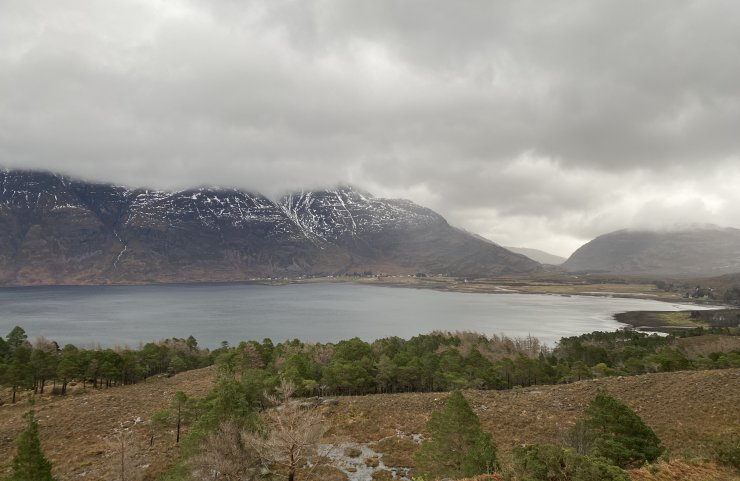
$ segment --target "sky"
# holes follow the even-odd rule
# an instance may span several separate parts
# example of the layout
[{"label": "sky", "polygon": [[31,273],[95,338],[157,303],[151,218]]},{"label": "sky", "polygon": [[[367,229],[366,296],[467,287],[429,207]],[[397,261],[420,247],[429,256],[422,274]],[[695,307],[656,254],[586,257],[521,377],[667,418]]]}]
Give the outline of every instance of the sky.
[{"label": "sky", "polygon": [[381,197],[403,197],[438,211],[452,224],[508,246],[532,247],[565,256],[593,237],[622,228],[659,229],[696,223],[740,227],[740,14],[740,2],[733,0],[571,1],[421,0],[0,0],[0,165],[10,168],[39,168],[124,185],[174,189],[203,185],[239,187],[277,197],[283,192],[349,183]]}]

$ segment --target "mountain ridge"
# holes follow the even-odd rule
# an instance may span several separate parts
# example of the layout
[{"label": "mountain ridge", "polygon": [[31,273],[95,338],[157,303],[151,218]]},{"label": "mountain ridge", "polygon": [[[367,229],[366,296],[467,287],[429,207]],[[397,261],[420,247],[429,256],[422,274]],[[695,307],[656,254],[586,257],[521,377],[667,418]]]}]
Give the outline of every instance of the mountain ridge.
[{"label": "mountain ridge", "polygon": [[562,266],[569,271],[590,272],[604,272],[634,275],[654,274],[659,275],[702,276],[715,276],[740,272],[740,229],[710,225],[692,225],[674,229],[656,230],[623,229],[599,236],[577,249]]},{"label": "mountain ridge", "polygon": [[3,169],[0,178],[0,283],[8,285],[234,281],[263,277],[322,275],[368,271],[411,274],[418,272],[467,276],[489,276],[538,272],[542,266],[496,245],[487,244],[452,226],[438,213],[407,200],[377,198],[353,186],[341,185],[332,189],[294,192],[274,201],[259,193],[232,188],[202,187],[172,191],[127,187],[83,181],[48,172]]}]

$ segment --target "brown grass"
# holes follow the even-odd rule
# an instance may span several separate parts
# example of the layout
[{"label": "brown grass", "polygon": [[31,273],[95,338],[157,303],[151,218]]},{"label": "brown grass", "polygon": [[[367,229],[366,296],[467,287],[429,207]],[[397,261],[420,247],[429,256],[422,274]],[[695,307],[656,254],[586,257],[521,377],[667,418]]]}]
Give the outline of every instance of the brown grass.
[{"label": "brown grass", "polygon": [[[689,463],[681,461],[675,461],[671,462],[661,462],[649,467],[628,471],[631,481],[738,481],[740,478],[740,474],[718,466],[712,463],[703,462]],[[467,478],[459,481],[503,481],[503,477],[499,475],[483,475],[471,478]]]},{"label": "brown grass", "polygon": [[[167,408],[174,393],[181,390],[190,396],[202,397],[212,388],[213,369],[207,368],[179,374],[171,378],[153,378],[136,385],[99,390],[77,391],[64,397],[47,395],[37,399],[36,412],[39,423],[43,450],[53,466],[53,475],[61,481],[76,479],[115,479],[118,472],[117,452],[114,431],[123,421],[130,425],[136,417],[146,422],[158,410]],[[173,461],[177,453],[172,432],[158,433],[153,446],[149,447],[150,431],[142,421],[131,428],[133,434],[127,440],[127,455],[132,466],[129,479],[135,479],[149,473],[158,472]],[[23,415],[29,407],[25,402],[0,406],[0,480],[10,472],[10,464],[16,450],[16,439],[24,427]]]},{"label": "brown grass", "polygon": [[463,480],[458,480],[461,481],[503,481],[504,479],[501,475],[495,474],[487,474],[485,475],[481,475],[470,478],[467,478]]},{"label": "brown grass", "polygon": [[[670,450],[671,459],[701,459],[712,439],[729,434],[740,434],[740,369],[723,370],[650,374],[641,376],[584,381],[568,385],[544,386],[508,391],[466,391],[465,396],[499,447],[500,458],[507,463],[512,447],[525,442],[560,442],[568,429],[582,416],[586,406],[601,388],[629,405],[652,427]],[[193,396],[203,396],[211,387],[212,369],[182,373],[172,378],[153,379],[139,385],[75,394],[64,397],[45,397],[38,402],[37,409],[44,451],[53,464],[55,476],[61,481],[76,479],[116,479],[114,451],[111,447],[112,431],[122,422],[138,416],[145,421],[157,410],[167,407],[174,392],[180,389]],[[423,433],[430,414],[446,402],[447,393],[424,393],[343,397],[337,406],[324,408],[334,426],[328,439],[371,443],[403,433]],[[177,452],[170,433],[160,434],[151,449],[147,427],[140,424],[134,428],[131,444],[132,457],[139,474],[159,472],[172,462]],[[641,469],[633,473],[633,479],[640,481],[688,480],[713,481],[737,479],[710,464],[681,462],[660,467],[656,474]],[[22,415],[27,409],[25,403],[0,406],[0,479],[8,473],[10,462],[15,451],[15,440],[23,427]],[[411,464],[412,446],[408,443],[396,446],[389,441],[379,448],[388,464]],[[343,479],[338,474],[326,472],[327,479]]]},{"label": "brown grass", "polygon": [[700,355],[705,357],[713,352],[728,352],[733,350],[740,349],[740,336],[709,335],[682,338],[676,339],[676,346],[684,349],[689,357],[694,358]]},{"label": "brown grass", "polygon": [[632,481],[735,481],[740,480],[740,473],[734,472],[726,468],[720,467],[713,463],[703,462],[689,463],[681,461],[674,461],[669,463],[663,462],[647,467],[630,471],[629,474]]},{"label": "brown grass", "polygon": [[372,481],[392,481],[395,479],[392,472],[388,470],[383,469],[373,472],[372,477]]},{"label": "brown grass", "polygon": [[604,282],[597,280],[587,280],[566,275],[542,278],[536,276],[465,279],[433,276],[422,278],[404,275],[396,275],[385,277],[358,278],[343,276],[337,276],[331,279],[319,278],[290,282],[307,283],[321,283],[330,282],[334,283],[349,282],[378,286],[419,288],[472,293],[495,293],[510,292],[571,295],[612,295],[628,297],[644,297],[668,301],[682,300],[682,293],[658,290],[654,284],[636,279],[623,279],[616,282]]},{"label": "brown grass", "polygon": [[340,470],[332,466],[326,465],[318,465],[309,469],[299,469],[296,475],[297,479],[308,481],[347,481],[347,475]]},{"label": "brown grass", "polygon": [[[544,386],[508,391],[466,391],[465,396],[480,418],[484,428],[491,433],[504,457],[513,447],[522,443],[560,442],[566,433],[584,413],[586,407],[599,390],[605,390],[633,408],[656,432],[673,454],[692,454],[703,449],[709,439],[721,433],[740,432],[740,369],[647,374],[640,376],[591,380],[566,385]],[[399,430],[407,434],[423,433],[430,414],[444,405],[447,393],[416,393],[345,397],[330,415],[335,427],[329,433],[335,437],[361,442],[370,442],[395,435]]]},{"label": "brown grass", "polygon": [[417,443],[408,438],[403,438],[396,436],[381,439],[381,440],[368,446],[378,453],[382,453],[382,459],[385,465],[389,467],[405,467],[414,468],[413,454],[418,447]]}]

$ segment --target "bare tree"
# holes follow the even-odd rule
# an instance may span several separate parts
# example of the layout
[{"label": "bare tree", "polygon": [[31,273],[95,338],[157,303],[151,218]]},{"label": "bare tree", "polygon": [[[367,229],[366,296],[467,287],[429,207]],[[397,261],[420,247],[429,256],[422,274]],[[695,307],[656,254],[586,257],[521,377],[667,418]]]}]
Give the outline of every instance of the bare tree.
[{"label": "bare tree", "polygon": [[136,418],[129,422],[120,422],[119,427],[114,429],[112,435],[106,439],[115,470],[118,474],[119,481],[137,481],[142,478],[142,473],[136,469],[135,456],[139,451],[134,440],[135,435],[134,431],[141,421],[140,418]]},{"label": "bare tree", "polygon": [[222,479],[227,481],[246,480],[256,479],[260,471],[260,459],[257,452],[252,446],[251,439],[243,429],[233,422],[227,421],[220,424],[217,430],[209,434],[201,445],[199,453],[192,458],[190,462],[193,472],[193,478],[201,480],[215,480]]},{"label": "bare tree", "polygon": [[579,420],[565,435],[564,442],[565,445],[571,447],[576,453],[584,455],[590,455],[595,439],[594,433],[588,428],[583,420]]},{"label": "bare tree", "polygon": [[181,391],[177,391],[173,397],[172,402],[173,409],[175,409],[176,415],[176,444],[179,444],[180,438],[182,421],[183,417],[183,406],[187,403],[188,399],[185,393]]},{"label": "bare tree", "polygon": [[316,455],[318,446],[328,427],[321,412],[315,407],[309,408],[301,407],[300,403],[292,399],[295,389],[294,385],[291,381],[283,379],[276,396],[267,396],[268,400],[276,406],[263,413],[264,431],[255,433],[246,433],[246,440],[256,451],[266,466],[275,466],[287,473],[288,481],[294,481],[298,470],[310,457]]}]

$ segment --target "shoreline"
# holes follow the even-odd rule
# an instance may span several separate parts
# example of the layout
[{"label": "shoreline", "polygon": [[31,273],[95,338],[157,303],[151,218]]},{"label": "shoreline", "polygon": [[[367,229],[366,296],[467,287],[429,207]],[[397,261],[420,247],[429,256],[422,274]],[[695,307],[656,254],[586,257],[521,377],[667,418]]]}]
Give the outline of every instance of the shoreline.
[{"label": "shoreline", "polygon": [[[407,288],[448,292],[480,294],[534,294],[566,297],[579,296],[653,300],[662,302],[704,306],[710,309],[732,308],[733,306],[714,300],[689,298],[656,289],[648,282],[616,283],[594,282],[570,282],[554,280],[545,281],[523,277],[475,278],[471,280],[451,277],[432,277],[420,278],[410,275],[400,276],[364,277],[340,276],[284,278],[259,278],[244,280],[110,283],[23,284],[10,284],[0,285],[0,290],[25,290],[57,288],[71,288],[145,287],[147,286],[168,287],[249,285],[271,287],[291,285],[322,284],[353,284],[380,287]],[[604,287],[617,290],[597,290]]]}]

